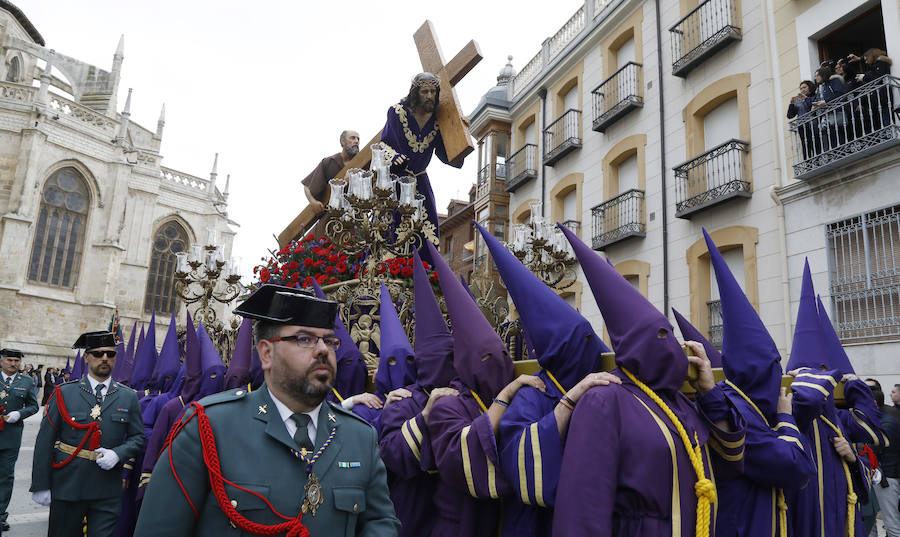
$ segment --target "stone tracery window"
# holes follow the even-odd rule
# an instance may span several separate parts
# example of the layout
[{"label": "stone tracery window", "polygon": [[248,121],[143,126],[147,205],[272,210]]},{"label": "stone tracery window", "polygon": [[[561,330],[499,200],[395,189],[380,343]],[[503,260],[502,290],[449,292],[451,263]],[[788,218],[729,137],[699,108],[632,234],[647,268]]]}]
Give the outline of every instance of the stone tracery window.
[{"label": "stone tracery window", "polygon": [[28,266],[28,280],[57,287],[70,288],[75,286],[81,259],[90,198],[87,185],[82,175],[71,166],[55,171],[46,182],[42,194],[40,207],[35,227],[34,240]]},{"label": "stone tracery window", "polygon": [[163,223],[157,230],[152,241],[152,250],[145,296],[144,308],[145,312],[170,313],[175,309],[177,296],[175,292],[175,287],[174,275],[177,261],[176,254],[188,250],[188,240],[186,230],[177,222],[171,220]]}]

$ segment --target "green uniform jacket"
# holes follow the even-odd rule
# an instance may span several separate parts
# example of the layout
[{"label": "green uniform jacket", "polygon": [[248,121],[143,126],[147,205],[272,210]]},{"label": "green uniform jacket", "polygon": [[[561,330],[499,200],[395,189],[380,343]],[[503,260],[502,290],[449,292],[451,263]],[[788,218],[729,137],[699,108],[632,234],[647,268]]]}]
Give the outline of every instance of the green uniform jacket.
[{"label": "green uniform jacket", "polygon": [[[314,464],[313,471],[321,483],[324,502],[319,506],[315,518],[308,512],[302,518],[312,537],[396,537],[400,526],[388,493],[385,467],[379,455],[376,431],[360,418],[338,406],[324,401],[320,410],[315,446],[317,451],[335,429],[333,440]],[[263,387],[250,393],[243,389],[231,390],[201,400],[212,427],[224,478],[244,488],[260,493],[285,517],[294,517],[300,512],[307,480],[305,465],[291,452],[298,446],[290,436],[267,389]],[[232,527],[210,490],[208,471],[203,461],[196,416],[162,453],[152,473],[134,535],[138,537],[236,536],[245,534]],[[269,525],[285,522],[268,508],[263,500],[225,483],[227,496],[243,516],[253,522]],[[173,474],[170,450],[177,475],[198,512],[197,518]],[[190,408],[184,420],[196,413]]]},{"label": "green uniform jacket", "polygon": [[[112,380],[108,392],[103,400],[99,419],[101,435],[100,446],[115,451],[119,458],[119,463],[108,471],[100,468],[95,461],[76,457],[64,467],[56,469],[51,466],[51,462],[62,462],[70,456],[54,447],[57,440],[75,447],[80,444],[87,431],[74,429],[61,419],[55,395],[48,401],[35,445],[32,473],[31,492],[50,489],[53,500],[76,501],[120,497],[122,490],[122,464],[138,454],[145,442],[143,422],[136,392],[132,389]],[[68,413],[75,422],[83,424],[92,422],[91,410],[98,403],[87,377],[59,386]]]},{"label": "green uniform jacket", "polygon": [[34,392],[34,381],[30,376],[20,373],[16,373],[11,382],[9,388],[3,387],[2,377],[0,377],[0,404],[4,409],[3,414],[8,414],[13,411],[20,411],[21,419],[14,423],[5,423],[3,431],[0,431],[0,450],[14,449],[18,450],[21,443],[24,422],[25,418],[37,413],[39,407]]}]

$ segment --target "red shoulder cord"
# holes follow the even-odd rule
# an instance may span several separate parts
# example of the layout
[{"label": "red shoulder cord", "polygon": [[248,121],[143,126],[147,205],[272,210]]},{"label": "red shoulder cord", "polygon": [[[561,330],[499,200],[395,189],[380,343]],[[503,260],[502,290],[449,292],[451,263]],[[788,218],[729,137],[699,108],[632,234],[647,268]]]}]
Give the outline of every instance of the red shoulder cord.
[{"label": "red shoulder cord", "polygon": [[53,462],[52,467],[58,469],[64,467],[72,461],[84,447],[89,439],[88,449],[93,451],[99,448],[101,432],[99,428],[99,422],[93,421],[87,424],[81,424],[74,421],[68,412],[58,385],[54,391],[57,405],[62,421],[74,429],[79,430],[86,430],[85,435],[73,452],[68,458],[59,463]]},{"label": "red shoulder cord", "polygon": [[[190,403],[196,410],[190,417],[175,424],[166,439],[163,449],[170,447],[174,439],[195,416],[198,421],[199,435],[204,462],[208,471],[210,487],[221,509],[232,524],[242,531],[256,535],[269,536],[284,534],[288,537],[309,537],[310,533],[302,523],[302,512],[293,518],[281,515],[265,497],[258,493],[240,486],[228,480],[222,475],[220,463],[214,436],[209,420],[205,413],[203,406],[196,402]],[[238,512],[229,499],[225,489],[225,483],[245,492],[249,493],[263,500],[271,511],[286,522],[272,525],[266,525],[250,521]],[[169,448],[169,461],[175,479],[192,509],[196,518],[200,515],[176,472],[172,452]]]},{"label": "red shoulder cord", "polygon": [[[2,431],[5,429],[5,425],[6,421],[5,419],[0,418],[0,431]],[[6,413],[5,407],[2,405],[0,405],[0,415],[5,415]]]}]

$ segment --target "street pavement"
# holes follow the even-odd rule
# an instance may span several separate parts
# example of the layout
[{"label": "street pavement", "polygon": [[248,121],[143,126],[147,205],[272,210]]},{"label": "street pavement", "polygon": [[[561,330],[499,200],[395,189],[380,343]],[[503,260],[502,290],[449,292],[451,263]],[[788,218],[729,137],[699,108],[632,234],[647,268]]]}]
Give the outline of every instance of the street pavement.
[{"label": "street pavement", "polygon": [[35,441],[43,414],[43,406],[41,411],[25,420],[22,443],[15,469],[15,481],[11,500],[8,510],[9,514],[8,521],[12,530],[3,533],[3,537],[47,537],[49,508],[41,506],[33,502],[29,490],[31,482],[31,472]]}]

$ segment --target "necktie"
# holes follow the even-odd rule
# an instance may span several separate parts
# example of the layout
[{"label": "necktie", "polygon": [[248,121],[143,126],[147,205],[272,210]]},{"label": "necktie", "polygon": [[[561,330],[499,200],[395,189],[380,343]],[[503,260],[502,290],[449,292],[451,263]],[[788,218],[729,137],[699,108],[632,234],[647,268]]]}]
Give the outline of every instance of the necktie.
[{"label": "necktie", "polygon": [[301,413],[295,413],[291,417],[297,425],[297,430],[294,435],[293,438],[295,442],[300,448],[304,448],[308,451],[313,451],[313,445],[309,437],[308,430],[308,425],[311,419],[309,415]]},{"label": "necktie", "polygon": [[102,393],[105,386],[104,384],[98,384],[95,389],[95,395],[98,401],[98,402],[102,402],[103,398],[103,393]]}]

